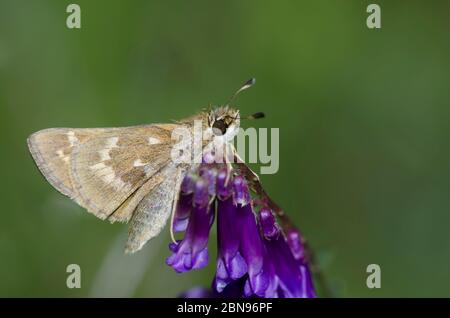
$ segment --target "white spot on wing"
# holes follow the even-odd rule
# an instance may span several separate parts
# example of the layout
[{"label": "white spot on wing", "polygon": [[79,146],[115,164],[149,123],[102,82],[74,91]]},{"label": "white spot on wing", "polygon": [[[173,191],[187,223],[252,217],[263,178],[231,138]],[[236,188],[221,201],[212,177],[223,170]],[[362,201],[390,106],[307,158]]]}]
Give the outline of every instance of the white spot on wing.
[{"label": "white spot on wing", "polygon": [[160,142],[160,140],[154,137],[148,137],[148,141],[150,145],[159,144]]},{"label": "white spot on wing", "polygon": [[118,147],[117,144],[117,143],[119,139],[119,137],[112,137],[107,139],[107,144],[106,148],[111,148]]},{"label": "white spot on wing", "polygon": [[138,167],[147,165],[147,164],[142,162],[140,159],[136,159],[133,164],[134,167]]},{"label": "white spot on wing", "polygon": [[99,150],[98,152],[100,156],[100,161],[106,161],[111,159],[110,154],[109,154],[111,149],[114,148],[118,147],[117,143],[119,139],[119,137],[111,137],[106,140],[106,144],[104,149]]},{"label": "white spot on wing", "polygon": [[112,168],[111,167],[107,167],[105,170],[106,172],[102,177],[102,178],[105,182],[106,183],[112,183],[114,182],[116,178],[115,179],[115,174]]},{"label": "white spot on wing", "polygon": [[69,131],[68,133],[67,131],[67,136],[71,147],[72,147],[79,141],[77,137],[76,137],[74,132],[73,131]]},{"label": "white spot on wing", "polygon": [[99,162],[101,163],[98,163],[94,165],[90,166],[90,169],[95,171],[97,170],[101,170],[107,167],[103,162]]},{"label": "white spot on wing", "polygon": [[117,178],[115,173],[112,167],[106,165],[102,162],[101,162],[94,165],[90,166],[90,169],[95,172],[94,173],[97,177],[101,178],[104,182],[110,186],[119,190],[119,189],[123,189],[123,188],[128,185],[119,178]]},{"label": "white spot on wing", "polygon": [[99,151],[98,152],[100,156],[100,160],[103,161],[110,160],[111,158],[109,154],[110,149],[108,148],[104,149],[103,149]]},{"label": "white spot on wing", "polygon": [[[103,182],[112,187],[118,190],[124,189],[129,187],[129,184],[125,183],[120,177],[116,177],[116,175],[112,167],[108,166],[103,162],[111,159],[110,153],[111,149],[118,147],[117,142],[118,144],[119,137],[111,137],[106,140],[106,144],[104,148],[98,151],[100,158],[100,162],[90,166],[89,168],[92,170],[96,177],[100,178]],[[138,163],[144,164],[139,161]]]}]

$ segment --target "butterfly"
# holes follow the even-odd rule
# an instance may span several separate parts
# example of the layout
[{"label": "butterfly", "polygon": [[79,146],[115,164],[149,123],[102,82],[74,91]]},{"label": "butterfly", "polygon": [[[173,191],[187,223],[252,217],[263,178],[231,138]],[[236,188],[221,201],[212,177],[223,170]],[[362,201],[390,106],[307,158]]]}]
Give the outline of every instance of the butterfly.
[{"label": "butterfly", "polygon": [[[140,250],[145,243],[159,234],[175,209],[182,180],[186,173],[195,167],[195,162],[179,162],[173,159],[173,150],[179,140],[173,138],[174,132],[181,129],[188,132],[192,132],[196,123],[201,123],[201,129],[209,133],[201,144],[203,148],[220,139],[228,144],[237,133],[240,123],[239,111],[229,106],[227,105],[208,110],[204,110],[193,116],[173,123],[144,125],[118,128],[53,128],[41,130],[32,134],[27,141],[30,152],[39,170],[50,184],[57,190],[97,217],[104,220],[129,223],[129,230],[125,251],[131,253]],[[250,79],[231,98],[230,103],[238,93],[253,85],[256,80]],[[263,113],[256,113],[253,118],[263,117]]]}]

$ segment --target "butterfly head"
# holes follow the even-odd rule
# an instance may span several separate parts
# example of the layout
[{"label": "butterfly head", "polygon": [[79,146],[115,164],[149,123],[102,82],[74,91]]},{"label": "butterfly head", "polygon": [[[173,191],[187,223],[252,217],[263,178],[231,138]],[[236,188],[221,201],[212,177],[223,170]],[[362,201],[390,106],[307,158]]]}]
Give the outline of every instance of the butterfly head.
[{"label": "butterfly head", "polygon": [[[229,106],[235,99],[239,93],[254,85],[255,83],[255,79],[251,78],[240,88],[233,94],[228,102],[225,106],[221,106],[209,111],[208,116],[208,125],[212,132],[215,139],[221,139],[224,141],[229,141],[235,137],[238,133],[240,125],[240,116],[239,111]],[[264,113],[257,113],[255,114],[244,118],[251,119],[264,118]]]},{"label": "butterfly head", "polygon": [[222,106],[209,111],[208,122],[209,126],[215,136],[220,136],[233,137],[237,134],[240,124],[239,111],[232,108],[228,106]]}]

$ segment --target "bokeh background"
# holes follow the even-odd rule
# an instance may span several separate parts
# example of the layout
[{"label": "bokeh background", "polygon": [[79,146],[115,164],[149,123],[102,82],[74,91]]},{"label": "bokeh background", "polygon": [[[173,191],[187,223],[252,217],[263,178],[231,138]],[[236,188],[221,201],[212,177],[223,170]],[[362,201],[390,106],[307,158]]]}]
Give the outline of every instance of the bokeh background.
[{"label": "bokeh background", "polygon": [[[0,197],[0,296],[50,297],[111,296],[138,297],[171,297],[192,286],[209,286],[214,272],[214,260],[205,270],[179,275],[164,264],[170,235],[166,232],[134,256],[123,256],[127,226],[100,221],[58,193],[42,178],[28,154],[26,138],[31,132],[50,127],[91,127],[124,126],[183,118],[212,103],[223,103],[249,76],[258,78],[255,87],[240,96],[237,103],[242,113],[265,112],[268,118],[251,124],[260,127],[280,127],[280,170],[276,175],[262,175],[262,182],[269,193],[293,218],[313,247],[336,297],[365,297],[450,296],[450,173],[449,164],[450,104],[450,3],[446,1],[376,1],[382,8],[382,29],[370,31],[366,26],[368,1],[134,1],[95,0],[53,1],[0,0]],[[72,2],[81,5],[82,29],[72,31],[66,27],[66,6]],[[382,289],[371,290],[366,287],[366,266],[372,263],[380,264],[382,272]],[[66,265],[78,263],[82,271],[82,289],[66,288]]]}]

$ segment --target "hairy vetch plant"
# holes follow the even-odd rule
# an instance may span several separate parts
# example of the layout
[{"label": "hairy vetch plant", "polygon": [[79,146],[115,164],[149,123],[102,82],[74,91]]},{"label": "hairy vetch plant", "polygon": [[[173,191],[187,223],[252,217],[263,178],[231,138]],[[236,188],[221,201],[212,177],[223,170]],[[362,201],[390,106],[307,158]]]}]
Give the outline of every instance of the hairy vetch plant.
[{"label": "hairy vetch plant", "polygon": [[[265,298],[282,297],[316,297],[307,256],[301,235],[281,209],[273,202],[262,188],[257,176],[245,165],[237,163],[233,166],[222,163],[206,163],[213,161],[204,159],[203,163],[195,170],[187,174],[183,181],[173,224],[173,232],[184,232],[184,238],[170,244],[171,255],[167,258],[166,263],[179,273],[202,268],[208,264],[208,241],[210,229],[217,217],[217,237],[218,251],[215,276],[210,290],[195,288],[185,293],[184,297],[261,297]],[[278,216],[281,226],[277,221]]]}]

